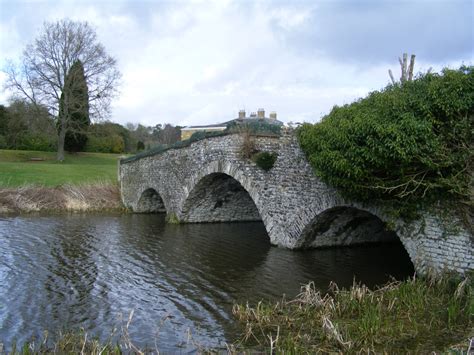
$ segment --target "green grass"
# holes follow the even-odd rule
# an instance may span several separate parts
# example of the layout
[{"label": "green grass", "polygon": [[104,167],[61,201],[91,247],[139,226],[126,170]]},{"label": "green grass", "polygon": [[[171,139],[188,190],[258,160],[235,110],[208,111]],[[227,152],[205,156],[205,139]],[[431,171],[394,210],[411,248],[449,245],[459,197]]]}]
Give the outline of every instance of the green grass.
[{"label": "green grass", "polygon": [[[35,184],[47,186],[57,186],[68,183],[73,184],[95,182],[99,181],[104,182],[117,182],[117,161],[120,154],[90,153],[86,153],[66,154],[65,160],[61,162],[56,161],[56,152],[50,152],[27,151],[11,150],[0,150],[0,187],[16,187],[29,184]],[[34,161],[35,158],[44,159],[41,161]]]},{"label": "green grass", "polygon": [[241,340],[234,345],[237,351],[298,354],[335,353],[428,353],[434,351],[442,351],[467,349],[469,338],[474,336],[474,284],[468,277],[460,283],[446,277],[441,279],[413,279],[402,282],[395,282],[372,291],[362,285],[355,285],[348,290],[340,290],[333,285],[329,293],[325,296],[315,290],[314,284],[309,284],[297,299],[273,303],[261,302],[252,308],[248,305],[236,305],[233,312],[244,328]]}]

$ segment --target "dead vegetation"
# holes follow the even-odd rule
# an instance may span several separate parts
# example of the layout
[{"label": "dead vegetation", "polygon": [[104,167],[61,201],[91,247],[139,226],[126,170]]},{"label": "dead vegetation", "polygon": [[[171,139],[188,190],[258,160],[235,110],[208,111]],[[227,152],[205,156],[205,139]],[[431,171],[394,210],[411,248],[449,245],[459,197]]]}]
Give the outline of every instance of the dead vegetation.
[{"label": "dead vegetation", "polygon": [[123,206],[121,202],[119,187],[112,183],[93,183],[95,184],[64,185],[56,187],[48,187],[36,185],[27,185],[16,188],[6,188],[0,189],[0,213],[20,213],[43,212],[91,212],[109,210],[122,210]]},{"label": "dead vegetation", "polygon": [[308,354],[325,353],[432,353],[450,351],[461,353],[469,353],[473,346],[474,297],[472,280],[468,277],[461,281],[445,278],[437,279],[429,277],[425,279],[415,278],[402,282],[393,282],[372,291],[363,285],[355,284],[348,290],[338,288],[335,284],[331,284],[328,294],[321,294],[312,283],[304,286],[300,295],[293,300],[288,301],[284,299],[277,303],[259,302],[256,306],[242,305],[235,305],[233,312],[244,328],[240,341],[232,346],[234,353],[255,352]]}]

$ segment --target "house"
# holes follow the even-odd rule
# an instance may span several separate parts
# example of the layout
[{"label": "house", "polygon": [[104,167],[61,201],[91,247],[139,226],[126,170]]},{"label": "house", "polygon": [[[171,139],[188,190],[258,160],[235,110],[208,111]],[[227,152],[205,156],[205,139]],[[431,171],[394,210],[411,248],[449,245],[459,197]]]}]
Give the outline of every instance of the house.
[{"label": "house", "polygon": [[283,122],[277,120],[277,116],[276,112],[271,112],[269,117],[265,117],[265,110],[261,108],[256,112],[252,112],[250,116],[246,116],[246,110],[239,110],[238,117],[229,121],[217,124],[206,125],[196,126],[189,126],[181,129],[181,140],[185,140],[190,138],[194,133],[199,131],[204,132],[224,131],[228,126],[228,125],[233,123],[237,124],[254,123],[266,123],[279,126],[283,126]]}]

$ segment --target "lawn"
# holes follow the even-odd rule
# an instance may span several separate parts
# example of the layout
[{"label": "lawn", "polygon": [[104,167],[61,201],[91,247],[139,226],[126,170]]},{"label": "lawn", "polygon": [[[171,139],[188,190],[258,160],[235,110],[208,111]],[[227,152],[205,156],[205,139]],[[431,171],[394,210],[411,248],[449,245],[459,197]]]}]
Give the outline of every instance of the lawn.
[{"label": "lawn", "polygon": [[68,183],[74,184],[99,182],[117,182],[117,161],[120,154],[90,153],[83,153],[67,154],[63,162],[56,161],[56,152],[50,152],[28,151],[12,150],[0,150],[0,187],[14,187],[29,184],[37,184],[47,186],[56,186]]}]

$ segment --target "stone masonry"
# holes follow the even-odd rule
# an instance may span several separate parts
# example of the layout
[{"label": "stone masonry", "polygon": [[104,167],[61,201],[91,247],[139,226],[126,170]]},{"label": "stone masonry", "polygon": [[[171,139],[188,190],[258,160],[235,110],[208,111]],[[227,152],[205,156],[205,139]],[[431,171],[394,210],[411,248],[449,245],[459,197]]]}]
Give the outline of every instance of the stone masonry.
[{"label": "stone masonry", "polygon": [[460,222],[446,210],[442,214],[424,211],[422,219],[409,223],[392,219],[384,209],[375,205],[367,205],[343,199],[336,190],[326,185],[315,176],[302,151],[293,132],[285,130],[281,137],[254,137],[256,148],[261,151],[276,152],[278,156],[274,167],[266,173],[250,160],[242,158],[241,152],[244,136],[236,134],[210,138],[195,142],[187,147],[167,151],[132,161],[122,161],[119,167],[122,199],[126,206],[136,212],[165,212],[183,222],[263,221],[272,244],[291,249],[345,245],[361,243],[391,241],[398,237],[406,249],[418,273],[449,271],[464,273],[474,268],[474,237]]}]

